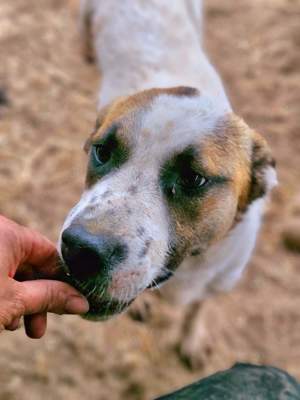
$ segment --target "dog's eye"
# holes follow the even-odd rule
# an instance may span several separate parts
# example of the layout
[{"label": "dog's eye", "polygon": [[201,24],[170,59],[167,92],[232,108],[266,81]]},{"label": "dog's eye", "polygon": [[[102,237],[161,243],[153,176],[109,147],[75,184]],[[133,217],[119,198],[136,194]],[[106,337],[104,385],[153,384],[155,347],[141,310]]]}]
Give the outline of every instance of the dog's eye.
[{"label": "dog's eye", "polygon": [[181,184],[184,188],[189,189],[195,189],[204,187],[209,181],[209,179],[200,174],[197,173],[193,171],[189,171],[188,173],[184,175],[181,179]]},{"label": "dog's eye", "polygon": [[94,156],[97,162],[101,165],[103,165],[109,161],[111,157],[111,149],[107,148],[109,147],[103,144],[96,144],[98,145],[94,145],[93,148]]}]

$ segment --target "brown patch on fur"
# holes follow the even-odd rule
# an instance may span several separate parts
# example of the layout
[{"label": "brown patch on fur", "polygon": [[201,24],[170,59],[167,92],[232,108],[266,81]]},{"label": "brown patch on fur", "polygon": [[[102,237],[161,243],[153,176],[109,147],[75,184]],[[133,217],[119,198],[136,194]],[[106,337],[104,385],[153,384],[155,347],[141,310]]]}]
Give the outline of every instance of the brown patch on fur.
[{"label": "brown patch on fur", "polygon": [[238,195],[238,211],[242,213],[246,211],[249,204],[254,200],[266,194],[267,186],[264,175],[265,171],[268,166],[275,167],[275,162],[273,158],[269,147],[263,137],[254,131],[240,118],[233,114],[228,116],[227,121],[223,121],[219,128],[217,134],[208,137],[202,149],[203,158],[207,164],[208,171],[218,174],[222,173],[230,178],[234,192]]},{"label": "brown patch on fur", "polygon": [[248,197],[250,178],[251,141],[250,132],[250,128],[240,119],[233,114],[227,116],[227,119],[221,121],[214,134],[207,137],[204,143],[201,143],[201,163],[209,175],[216,176],[222,176],[227,178],[233,192],[238,198],[238,207],[243,208],[247,201]]},{"label": "brown patch on fur", "polygon": [[193,220],[189,219],[182,210],[171,209],[171,216],[175,229],[175,236],[173,253],[169,260],[170,268],[176,267],[186,255],[190,253],[192,248],[197,248],[197,254],[201,254],[209,246],[223,238],[230,231],[253,200],[265,194],[266,186],[264,175],[265,167],[275,165],[269,149],[264,139],[252,130],[239,118],[233,114],[221,121],[214,134],[208,136],[199,145],[199,163],[208,175],[228,178],[224,184],[213,187],[200,199],[196,199],[192,204],[193,214]]},{"label": "brown patch on fur", "polygon": [[89,137],[86,141],[84,145],[84,150],[87,154],[89,150],[91,145],[94,138],[98,132],[103,123],[109,109],[110,105],[107,105],[100,110],[96,119],[95,126],[92,132]]},{"label": "brown patch on fur", "polygon": [[171,209],[171,219],[173,223],[175,234],[175,239],[173,245],[173,251],[169,261],[170,265],[167,268],[175,269],[186,256],[190,254],[192,248],[197,247],[199,254],[204,253],[208,247],[223,238],[231,227],[236,213],[236,197],[230,185],[226,184],[225,188],[217,187],[208,192],[203,198],[198,199],[193,202],[193,206],[195,213],[194,219],[189,219],[181,210]]},{"label": "brown patch on fur", "polygon": [[247,124],[245,124],[243,120],[234,115],[231,115],[225,126],[224,134],[227,139],[227,144],[225,147],[227,150],[231,164],[232,172],[231,170],[232,184],[238,199],[238,209],[240,210],[245,209],[245,207],[248,202],[248,197],[250,182],[250,173],[251,167],[250,163],[251,155],[251,131]]},{"label": "brown patch on fur", "polygon": [[252,140],[251,169],[251,183],[248,195],[248,201],[249,203],[256,199],[265,195],[267,190],[267,184],[265,180],[265,171],[267,167],[271,167],[275,168],[275,161],[271,155],[271,151],[264,138],[257,133],[252,131]]}]

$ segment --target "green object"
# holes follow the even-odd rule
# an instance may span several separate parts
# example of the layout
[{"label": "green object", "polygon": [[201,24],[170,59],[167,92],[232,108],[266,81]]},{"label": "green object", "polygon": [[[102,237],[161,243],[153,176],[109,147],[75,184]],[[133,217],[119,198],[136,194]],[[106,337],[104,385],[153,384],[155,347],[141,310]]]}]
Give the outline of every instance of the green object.
[{"label": "green object", "polygon": [[219,372],[215,374],[185,387],[177,391],[159,398],[158,400],[253,400],[300,400],[300,385],[295,379],[285,372],[274,367],[260,366],[239,363],[227,370]]}]

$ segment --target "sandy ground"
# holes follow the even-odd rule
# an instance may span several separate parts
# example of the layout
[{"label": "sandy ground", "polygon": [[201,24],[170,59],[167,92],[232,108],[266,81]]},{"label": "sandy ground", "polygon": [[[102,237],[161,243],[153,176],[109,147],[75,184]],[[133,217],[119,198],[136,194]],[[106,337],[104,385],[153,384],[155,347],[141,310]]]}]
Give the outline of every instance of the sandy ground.
[{"label": "sandy ground", "polygon": [[[98,399],[149,399],[220,369],[228,367],[237,360],[271,364],[285,369],[300,379],[300,256],[283,248],[281,232],[290,213],[291,203],[299,190],[300,108],[300,0],[209,0],[207,6],[207,48],[224,80],[235,109],[252,126],[264,134],[272,146],[278,165],[280,185],[274,194],[256,250],[248,269],[238,287],[229,294],[209,300],[206,318],[213,345],[204,367],[192,372],[179,358],[172,340],[172,323],[155,322],[147,324],[132,321],[125,315],[105,323],[90,323],[75,317],[50,317],[48,334],[38,342],[27,339],[22,331],[1,334],[0,343],[0,399]],[[85,64],[79,53],[76,21],[76,1],[46,0],[0,0],[0,88],[5,88],[10,102],[10,107],[0,107],[0,212],[22,223],[38,229],[55,240],[67,210],[77,199],[82,188],[85,160],[81,147],[94,122],[98,74],[95,68]]]}]

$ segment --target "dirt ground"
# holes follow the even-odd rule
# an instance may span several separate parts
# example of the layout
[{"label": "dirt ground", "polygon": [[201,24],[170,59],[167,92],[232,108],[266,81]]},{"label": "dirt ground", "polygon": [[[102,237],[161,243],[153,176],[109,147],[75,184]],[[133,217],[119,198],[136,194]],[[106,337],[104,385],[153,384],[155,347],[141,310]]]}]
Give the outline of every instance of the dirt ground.
[{"label": "dirt ground", "polygon": [[[0,400],[27,399],[34,400],[67,399],[127,399],[138,400],[149,399],[220,369],[227,368],[237,361],[271,364],[285,369],[300,379],[300,256],[285,249],[282,243],[281,232],[290,212],[292,201],[299,192],[300,172],[299,164],[300,144],[300,0],[208,0],[207,5],[206,34],[208,51],[222,76],[235,109],[253,127],[266,136],[277,159],[280,185],[274,193],[256,251],[241,282],[231,293],[208,300],[207,322],[213,344],[212,350],[202,368],[192,372],[180,359],[172,341],[172,324],[155,322],[147,324],[131,321],[126,314],[106,323],[90,323],[75,317],[50,317],[48,334],[41,341],[33,341],[25,337],[23,331],[0,334]],[[65,214],[77,199],[82,187],[86,160],[81,147],[94,122],[96,94],[99,80],[96,68],[84,63],[79,52],[76,13],[76,0],[0,0],[0,87],[6,90],[9,107],[0,106],[0,212],[22,223],[38,229],[55,241]]]}]

